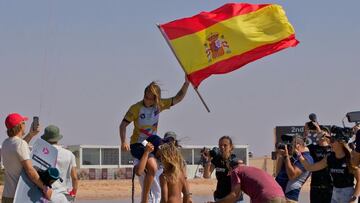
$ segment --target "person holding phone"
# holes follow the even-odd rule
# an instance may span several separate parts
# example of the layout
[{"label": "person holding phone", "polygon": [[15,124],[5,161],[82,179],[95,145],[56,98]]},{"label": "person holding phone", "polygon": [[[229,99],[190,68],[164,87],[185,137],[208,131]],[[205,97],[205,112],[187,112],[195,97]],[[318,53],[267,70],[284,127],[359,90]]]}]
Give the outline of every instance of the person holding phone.
[{"label": "person holding phone", "polygon": [[[121,140],[121,150],[126,151],[130,151],[133,157],[140,160],[144,152],[145,147],[141,143],[149,137],[157,134],[157,129],[159,118],[159,113],[180,102],[185,97],[189,84],[187,77],[185,77],[185,82],[177,94],[173,97],[165,99],[161,98],[161,90],[159,86],[156,82],[151,82],[145,89],[143,99],[130,107],[121,123],[119,127],[119,132]],[[152,182],[153,182],[158,166],[153,153],[150,153],[146,166],[147,172],[145,176],[143,192],[141,203],[146,203]],[[133,122],[134,124],[134,129],[130,141],[130,146],[126,139],[126,127]]]},{"label": "person holding phone", "polygon": [[36,135],[40,132],[40,126],[33,123],[29,133],[23,138],[25,134],[27,117],[25,117],[17,113],[13,113],[8,115],[5,121],[5,126],[6,124],[8,138],[3,141],[1,154],[5,171],[4,182],[4,186],[2,196],[2,203],[9,203],[13,202],[17,185],[20,177],[21,171],[24,170],[28,176],[30,180],[36,184],[40,188],[44,194],[44,198],[50,199],[52,194],[52,189],[45,185],[41,180],[36,170],[33,166],[30,156],[30,152],[28,142]]}]

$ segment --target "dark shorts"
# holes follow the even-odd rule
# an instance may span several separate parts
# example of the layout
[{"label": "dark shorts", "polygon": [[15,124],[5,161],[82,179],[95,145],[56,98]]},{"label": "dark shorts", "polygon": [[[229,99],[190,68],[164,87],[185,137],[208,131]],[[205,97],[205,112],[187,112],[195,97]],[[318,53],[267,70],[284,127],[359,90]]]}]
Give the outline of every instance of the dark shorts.
[{"label": "dark shorts", "polygon": [[[145,150],[145,147],[140,143],[136,143],[134,144],[130,144],[130,152],[133,157],[139,160],[140,160]],[[155,156],[152,151],[152,153],[149,154],[149,157],[155,157]]]},{"label": "dark shorts", "polygon": [[14,199],[15,198],[3,197],[2,198],[1,203],[13,203]]},{"label": "dark shorts", "polygon": [[310,203],[319,203],[317,202],[325,203],[329,203],[331,202],[332,194],[332,186],[324,187],[316,186],[312,186],[310,190]]}]

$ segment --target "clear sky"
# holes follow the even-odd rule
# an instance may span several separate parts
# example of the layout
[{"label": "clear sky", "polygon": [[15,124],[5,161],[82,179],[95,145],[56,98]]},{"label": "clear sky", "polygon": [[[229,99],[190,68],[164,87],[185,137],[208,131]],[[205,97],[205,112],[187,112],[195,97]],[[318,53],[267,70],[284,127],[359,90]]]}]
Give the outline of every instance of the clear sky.
[{"label": "clear sky", "polygon": [[[130,105],[142,99],[144,87],[154,79],[160,82],[164,97],[174,96],[184,82],[184,73],[156,27],[156,23],[164,23],[180,18],[194,15],[202,11],[209,11],[229,2],[220,0],[216,1],[195,1],[191,0],[157,1],[83,0],[34,0],[30,1],[4,0],[0,3],[0,93],[1,143],[6,137],[6,131],[3,122],[8,113],[18,112],[27,116],[39,115],[42,125],[55,124],[59,126],[64,136],[62,143],[66,145],[77,144],[89,144],[116,145],[120,143],[118,128],[119,124]],[[161,114],[158,132],[162,135],[169,130],[176,131],[184,144],[216,144],[219,137],[223,135],[231,135],[236,144],[248,144],[255,155],[269,155],[273,147],[273,128],[278,125],[303,125],[308,119],[308,114],[313,112],[317,113],[320,123],[340,125],[342,119],[348,111],[360,111],[359,77],[360,15],[358,11],[360,0],[340,1],[252,1],[248,3],[276,3],[282,5],[296,31],[296,35],[300,43],[297,47],[284,50],[251,63],[229,74],[213,76],[207,79],[200,85],[199,90],[212,112],[208,114],[193,89],[189,89],[188,93],[182,102]],[[128,138],[133,128],[128,127]]]}]

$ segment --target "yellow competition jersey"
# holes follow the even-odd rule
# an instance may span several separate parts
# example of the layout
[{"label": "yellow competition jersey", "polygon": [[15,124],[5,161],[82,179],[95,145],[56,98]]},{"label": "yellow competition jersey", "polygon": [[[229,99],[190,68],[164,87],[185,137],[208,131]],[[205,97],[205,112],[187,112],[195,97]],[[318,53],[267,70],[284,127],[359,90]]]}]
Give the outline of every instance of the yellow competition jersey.
[{"label": "yellow competition jersey", "polygon": [[129,122],[129,123],[134,122],[134,128],[133,133],[130,139],[130,144],[139,143],[140,143],[148,137],[152,135],[156,135],[159,117],[159,113],[164,110],[170,108],[172,104],[172,98],[167,98],[169,99],[161,99],[161,107],[160,111],[155,107],[145,107],[143,103],[143,101],[138,102],[130,107],[125,116],[124,119]]}]

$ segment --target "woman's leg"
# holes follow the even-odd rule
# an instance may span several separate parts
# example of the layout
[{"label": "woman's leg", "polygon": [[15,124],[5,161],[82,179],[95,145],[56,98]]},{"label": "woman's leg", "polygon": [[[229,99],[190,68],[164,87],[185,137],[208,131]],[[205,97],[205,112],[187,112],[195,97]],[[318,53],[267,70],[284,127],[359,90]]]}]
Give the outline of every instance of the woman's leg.
[{"label": "woman's leg", "polygon": [[158,168],[157,165],[156,159],[153,157],[149,157],[149,158],[146,165],[146,172],[144,180],[144,186],[142,192],[142,198],[141,203],[148,203],[148,198],[150,191],[151,186],[153,182],[157,169]]}]

